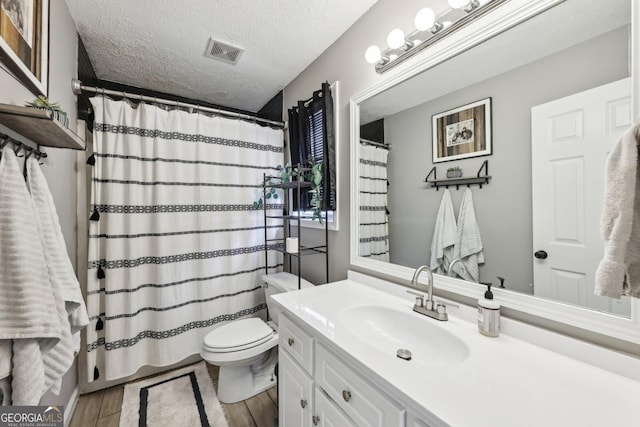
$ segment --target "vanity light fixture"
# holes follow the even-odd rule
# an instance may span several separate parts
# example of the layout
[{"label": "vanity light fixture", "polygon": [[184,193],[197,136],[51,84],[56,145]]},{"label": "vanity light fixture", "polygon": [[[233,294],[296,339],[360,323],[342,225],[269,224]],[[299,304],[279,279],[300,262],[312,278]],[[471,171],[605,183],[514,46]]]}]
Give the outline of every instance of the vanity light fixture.
[{"label": "vanity light fixture", "polygon": [[480,2],[477,0],[448,0],[449,6],[454,9],[462,9],[468,13],[471,12],[480,6]]},{"label": "vanity light fixture", "polygon": [[447,0],[450,8],[438,15],[433,9],[426,7],[421,9],[417,12],[414,22],[416,29],[406,36],[402,29],[396,28],[389,33],[386,40],[388,48],[383,51],[376,45],[369,46],[365,53],[365,58],[368,63],[374,64],[376,72],[383,73],[441,39],[508,0]]}]

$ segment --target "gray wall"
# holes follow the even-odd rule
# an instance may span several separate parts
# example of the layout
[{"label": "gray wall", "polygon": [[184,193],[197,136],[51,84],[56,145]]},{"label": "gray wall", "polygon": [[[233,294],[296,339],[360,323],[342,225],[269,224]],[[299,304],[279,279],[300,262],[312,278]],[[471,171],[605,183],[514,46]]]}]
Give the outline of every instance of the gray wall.
[{"label": "gray wall", "polygon": [[[398,2],[393,0],[379,0],[370,10],[338,39],[303,72],[284,88],[283,117],[287,117],[286,110],[297,103],[298,99],[308,99],[314,91],[319,89],[322,82],[340,81],[340,99],[336,114],[339,120],[338,145],[337,154],[339,158],[338,178],[340,187],[338,198],[339,231],[330,231],[329,244],[330,280],[334,281],[346,278],[350,257],[349,251],[350,213],[350,130],[349,101],[352,96],[378,83],[383,77],[375,72],[374,67],[364,60],[364,51],[371,45],[386,46],[386,35],[394,28],[413,28],[413,14],[406,11],[418,10],[425,6],[421,0],[406,0],[402,2],[402,7],[398,7]],[[303,258],[302,277],[316,283],[324,282],[324,261],[320,255]],[[304,229],[305,236],[317,242],[321,237],[321,231]],[[399,70],[392,70],[384,74],[384,78],[396,74]]]},{"label": "gray wall", "polygon": [[[489,160],[489,173],[493,178],[488,186],[472,186],[475,207],[484,247],[485,265],[480,268],[481,281],[498,282],[496,276],[506,277],[505,287],[527,293],[533,292],[532,247],[530,113],[533,106],[624,78],[629,76],[628,63],[628,28],[624,27],[599,37],[490,79],[389,117],[385,119],[385,140],[393,145],[389,158],[389,191],[391,262],[412,267],[428,263],[435,219],[443,192],[432,189],[424,183],[424,179],[433,166],[431,148],[431,115],[491,96],[493,113],[493,155],[436,164],[438,177],[444,179],[447,167],[460,166],[466,176],[474,176],[484,160]],[[464,191],[450,188],[456,214]]]},{"label": "gray wall", "polygon": [[[70,16],[66,3],[61,0],[52,0],[50,4],[49,98],[59,103],[69,116],[71,129],[75,130],[76,116],[75,97],[71,91],[70,82],[76,75],[76,67],[77,35],[75,25]],[[43,169],[55,202],[68,252],[75,268],[76,252],[76,151],[46,148],[44,150],[49,156]],[[36,97],[30,92],[0,67],[0,103],[22,105]],[[40,402],[44,405],[67,405],[70,397],[78,383],[77,364],[75,363],[64,377],[60,395],[46,394]],[[0,131],[17,136],[6,128],[0,125]]]}]

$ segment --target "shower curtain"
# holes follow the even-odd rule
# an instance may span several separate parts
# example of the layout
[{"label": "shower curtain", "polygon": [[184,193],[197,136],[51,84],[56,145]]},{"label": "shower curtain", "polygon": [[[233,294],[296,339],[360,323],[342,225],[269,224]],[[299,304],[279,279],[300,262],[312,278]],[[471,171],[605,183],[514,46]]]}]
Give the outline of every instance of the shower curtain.
[{"label": "shower curtain", "polygon": [[359,225],[359,255],[382,261],[389,262],[388,210],[387,205],[387,166],[388,150],[361,143],[360,148],[359,175],[359,196],[360,200]]},{"label": "shower curtain", "polygon": [[[115,101],[102,96],[91,99],[95,112],[91,207],[89,233],[87,306],[91,322],[87,330],[88,380],[113,380],[133,374],[142,366],[168,366],[200,352],[204,335],[224,322],[245,317],[264,316],[266,305],[259,279],[265,272],[264,212],[252,204],[262,195],[263,173],[274,174],[283,162],[283,130],[264,127],[249,122],[189,113],[178,110],[166,111],[159,107],[143,103],[134,108],[128,101]],[[269,250],[268,262],[270,271],[282,266],[282,257]],[[268,239],[281,236],[281,226],[268,228]],[[281,207],[270,203],[268,210],[281,211]]]}]

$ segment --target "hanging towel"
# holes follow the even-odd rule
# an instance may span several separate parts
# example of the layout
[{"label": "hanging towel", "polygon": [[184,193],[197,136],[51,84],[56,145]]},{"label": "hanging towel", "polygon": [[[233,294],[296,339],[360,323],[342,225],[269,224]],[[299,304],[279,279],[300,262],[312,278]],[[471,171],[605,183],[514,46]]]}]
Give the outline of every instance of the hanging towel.
[{"label": "hanging towel", "polygon": [[606,165],[604,198],[600,224],[601,234],[605,241],[604,255],[597,269],[595,279],[595,295],[619,298],[624,295],[640,298],[640,196],[640,181],[638,163],[638,144],[640,133],[640,125],[635,125],[622,136],[608,156]]},{"label": "hanging towel", "polygon": [[15,155],[11,149],[4,149],[0,161],[0,254],[0,327],[0,340],[13,340],[12,371],[12,401],[14,405],[36,405],[46,390],[43,360],[43,354],[52,349],[60,340],[64,333],[58,309],[60,300],[54,293],[48,275],[42,243],[39,237],[38,219],[35,212],[35,207],[28,191]]},{"label": "hanging towel", "polygon": [[55,286],[59,286],[63,298],[71,329],[71,333],[75,333],[90,323],[78,280],[69,257],[53,198],[43,173],[37,160],[33,158],[27,159],[28,167],[28,179],[27,183],[40,220],[40,227],[47,264],[50,271],[50,276],[54,282]]},{"label": "hanging towel", "polygon": [[71,366],[74,359],[74,345],[71,335],[89,324],[89,319],[78,281],[69,258],[54,202],[46,180],[37,160],[31,157],[27,161],[27,183],[39,220],[39,229],[44,251],[47,269],[53,292],[61,298],[62,303],[57,306],[61,324],[66,328],[60,340],[52,350],[43,355],[43,359],[45,370],[45,387],[51,387],[51,391],[58,395],[61,378]]},{"label": "hanging towel", "polygon": [[457,232],[456,221],[449,189],[445,189],[437,215],[433,235],[431,246],[431,251],[430,268],[433,273],[446,274],[446,270],[453,259],[454,246],[456,241]]},{"label": "hanging towel", "polygon": [[475,213],[474,204],[471,191],[468,187],[465,191],[459,210],[457,224],[457,233],[453,257],[461,259],[463,265],[456,263],[453,268],[454,272],[464,279],[476,282],[479,282],[479,272],[478,265],[484,263],[483,246]]}]

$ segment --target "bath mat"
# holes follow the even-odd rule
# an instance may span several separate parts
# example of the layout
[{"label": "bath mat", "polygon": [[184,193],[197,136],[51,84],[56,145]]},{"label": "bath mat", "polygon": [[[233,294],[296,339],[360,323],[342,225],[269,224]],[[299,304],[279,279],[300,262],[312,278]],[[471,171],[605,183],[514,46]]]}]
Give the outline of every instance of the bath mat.
[{"label": "bath mat", "polygon": [[228,423],[209,376],[205,362],[196,364],[144,380],[125,385],[125,387],[119,427],[136,427],[140,426],[159,427],[167,426],[174,427],[191,426],[214,427],[228,427]]}]

